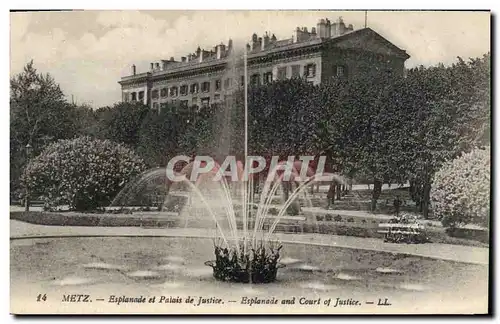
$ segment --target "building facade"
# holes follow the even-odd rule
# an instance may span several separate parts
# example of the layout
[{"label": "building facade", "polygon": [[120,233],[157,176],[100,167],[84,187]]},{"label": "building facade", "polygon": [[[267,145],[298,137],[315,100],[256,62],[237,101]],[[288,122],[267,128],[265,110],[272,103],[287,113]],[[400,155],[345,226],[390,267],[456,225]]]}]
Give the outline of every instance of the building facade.
[{"label": "building facade", "polygon": [[[405,61],[411,56],[369,28],[355,30],[351,24],[347,26],[340,18],[332,24],[329,19],[322,19],[310,30],[305,27],[297,27],[292,38],[281,40],[267,33],[259,38],[255,33],[247,46],[248,85],[253,86],[265,84],[278,80],[290,78],[303,78],[316,85],[337,78],[351,78],[368,73],[384,73],[394,75],[403,75]],[[177,107],[182,110],[192,106],[202,107],[221,101],[236,88],[244,85],[244,79],[241,64],[236,58],[242,56],[236,54],[230,39],[227,45],[221,44],[208,51],[200,48],[177,61],[173,58],[150,64],[150,71],[137,74],[135,64],[131,68],[131,75],[123,77],[119,82],[122,88],[122,101],[139,101],[159,111],[168,107]]]}]

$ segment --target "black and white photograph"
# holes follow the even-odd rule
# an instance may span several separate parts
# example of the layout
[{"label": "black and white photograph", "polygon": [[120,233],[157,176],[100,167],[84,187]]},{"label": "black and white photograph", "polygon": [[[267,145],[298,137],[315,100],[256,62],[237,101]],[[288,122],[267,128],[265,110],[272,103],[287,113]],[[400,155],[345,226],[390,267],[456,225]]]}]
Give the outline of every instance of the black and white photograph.
[{"label": "black and white photograph", "polygon": [[490,314],[491,176],[492,135],[491,62],[492,13],[488,11],[332,10],[11,10],[10,15],[9,135],[10,161],[9,251],[10,313],[16,315],[42,314],[189,315],[198,314],[297,315]]}]

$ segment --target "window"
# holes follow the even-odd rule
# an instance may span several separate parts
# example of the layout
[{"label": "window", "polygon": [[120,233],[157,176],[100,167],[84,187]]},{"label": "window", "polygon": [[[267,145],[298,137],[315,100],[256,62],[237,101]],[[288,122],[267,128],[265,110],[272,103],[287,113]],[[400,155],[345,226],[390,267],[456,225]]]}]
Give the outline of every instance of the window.
[{"label": "window", "polygon": [[210,105],[210,98],[208,97],[204,97],[206,98],[202,98],[201,101],[201,106],[204,108],[208,108]]},{"label": "window", "polygon": [[186,109],[187,107],[188,109],[188,100],[181,100],[180,105],[181,107]]},{"label": "window", "polygon": [[250,81],[252,86],[259,86],[260,84],[260,74],[253,74]]},{"label": "window", "polygon": [[219,79],[220,80],[216,80],[215,83],[215,89],[216,91],[220,91],[221,89],[221,80]]},{"label": "window", "polygon": [[190,89],[190,93],[198,93],[199,91],[199,84],[197,83],[193,84],[191,84]]},{"label": "window", "polygon": [[291,77],[294,78],[299,78],[300,76],[300,65],[292,65],[291,70],[292,74],[291,72]]},{"label": "window", "polygon": [[314,64],[308,64],[307,66],[306,64],[304,71],[304,75],[309,78],[314,77],[315,77],[316,73],[316,65]]},{"label": "window", "polygon": [[162,88],[160,94],[161,97],[167,97],[167,88]]},{"label": "window", "polygon": [[129,100],[129,94],[127,93],[123,93],[123,95],[122,99],[124,102],[128,102]]},{"label": "window", "polygon": [[231,80],[232,79],[228,78],[224,80],[224,89],[229,89],[229,88],[231,84]]},{"label": "window", "polygon": [[176,97],[178,94],[178,87],[171,87],[170,90],[170,96],[172,97]]},{"label": "window", "polygon": [[160,113],[165,112],[166,112],[167,108],[167,103],[160,103]]},{"label": "window", "polygon": [[153,110],[158,110],[158,103],[156,102],[154,102],[152,106],[153,108]]},{"label": "window", "polygon": [[131,99],[132,101],[136,101],[137,99],[137,93],[136,92],[132,92],[131,95]]},{"label": "window", "polygon": [[186,85],[182,85],[180,88],[180,92],[181,96],[184,96],[188,94],[188,86]]},{"label": "window", "polygon": [[221,95],[219,94],[215,94],[214,97],[214,101],[220,101],[221,97]]},{"label": "window", "polygon": [[139,94],[139,101],[143,101],[144,99],[144,91],[140,91]]},{"label": "window", "polygon": [[287,68],[285,67],[279,67],[277,70],[277,79],[280,80],[285,80],[287,77]]},{"label": "window", "polygon": [[268,84],[272,83],[273,79],[273,75],[271,71],[264,74],[264,84]]},{"label": "window", "polygon": [[152,99],[158,99],[159,95],[159,91],[157,90],[152,90]]},{"label": "window", "polygon": [[203,93],[204,92],[209,92],[210,90],[210,82],[206,81],[208,82],[203,82],[202,85],[201,89]]},{"label": "window", "polygon": [[336,66],[336,73],[335,73],[337,77],[343,77],[345,74],[345,70],[344,66]]}]

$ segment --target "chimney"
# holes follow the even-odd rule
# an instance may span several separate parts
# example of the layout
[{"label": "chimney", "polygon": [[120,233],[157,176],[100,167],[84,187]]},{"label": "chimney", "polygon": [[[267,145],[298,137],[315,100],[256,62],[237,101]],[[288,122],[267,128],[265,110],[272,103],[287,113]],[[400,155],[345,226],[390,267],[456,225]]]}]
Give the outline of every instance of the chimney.
[{"label": "chimney", "polygon": [[216,58],[218,59],[220,59],[224,56],[225,50],[225,45],[221,43],[221,44],[216,46],[216,56],[217,54]]},{"label": "chimney", "polygon": [[339,35],[338,31],[338,27],[337,23],[333,23],[331,26],[331,37],[334,37]]},{"label": "chimney", "polygon": [[312,27],[311,32],[312,35],[316,35],[316,28],[314,27]]},{"label": "chimney", "polygon": [[325,36],[325,38],[330,38],[331,36],[331,25],[332,27],[330,20],[328,19],[326,19]]},{"label": "chimney", "polygon": [[259,37],[258,39],[257,48],[261,48],[263,41],[262,37]]},{"label": "chimney", "polygon": [[351,24],[349,24],[347,28],[347,32],[352,32],[353,30],[353,25]]},{"label": "chimney", "polygon": [[154,69],[154,63],[150,63],[150,70],[153,71]]},{"label": "chimney", "polygon": [[296,27],[295,32],[294,30],[293,42],[296,43],[301,41],[301,35],[302,31],[301,31],[300,27]]},{"label": "chimney", "polygon": [[174,57],[170,57],[170,61],[173,62],[175,61]]},{"label": "chimney", "polygon": [[182,57],[181,58],[181,62],[185,63],[186,61],[186,57],[184,56]]},{"label": "chimney", "polygon": [[233,44],[232,39],[229,39],[228,42],[228,51],[231,51],[233,46]]},{"label": "chimney", "polygon": [[159,63],[155,63],[155,70],[160,70],[160,64]]},{"label": "chimney", "polygon": [[264,50],[269,46],[270,38],[267,32],[266,33],[265,35],[264,35],[262,43],[261,50]]},{"label": "chimney", "polygon": [[320,38],[325,38],[326,36],[326,23],[324,19],[320,19],[317,24],[317,33]]},{"label": "chimney", "polygon": [[133,64],[131,67],[131,71],[132,75],[136,75],[136,66]]},{"label": "chimney", "polygon": [[276,42],[277,40],[276,36],[275,35],[274,33],[271,38],[271,42]]},{"label": "chimney", "polygon": [[346,31],[346,26],[344,22],[343,21],[342,17],[340,17],[338,21],[338,35],[343,35]]},{"label": "chimney", "polygon": [[205,50],[202,50],[199,55],[199,61],[200,63],[204,61],[203,60],[207,58],[210,52]]}]

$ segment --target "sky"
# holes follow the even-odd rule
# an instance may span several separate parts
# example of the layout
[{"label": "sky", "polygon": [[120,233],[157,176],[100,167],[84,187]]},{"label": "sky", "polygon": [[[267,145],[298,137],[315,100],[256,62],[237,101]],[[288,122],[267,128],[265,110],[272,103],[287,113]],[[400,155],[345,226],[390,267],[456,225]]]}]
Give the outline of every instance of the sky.
[{"label": "sky", "polygon": [[[290,38],[296,26],[315,27],[318,19],[327,18],[333,21],[341,16],[346,24],[353,24],[355,29],[363,28],[365,15],[363,11],[203,11],[91,11],[10,13],[10,32],[10,76],[16,75],[32,59],[39,72],[50,73],[60,85],[69,100],[73,99],[79,104],[87,104],[95,108],[113,104],[121,100],[119,80],[123,76],[130,75],[130,65],[136,64],[138,73],[147,71],[150,63],[173,57],[178,59],[199,47],[209,49],[222,42],[226,44],[231,37],[235,45],[249,41],[254,32],[261,36],[267,31],[276,35],[278,39]],[[489,12],[369,11],[367,17],[368,26],[397,46],[407,51],[411,58],[406,61],[406,67],[435,65],[439,63],[450,64],[456,61],[457,56],[464,58],[479,57],[490,51],[490,16]]]}]

